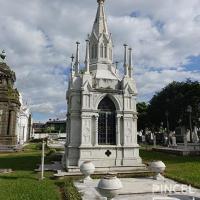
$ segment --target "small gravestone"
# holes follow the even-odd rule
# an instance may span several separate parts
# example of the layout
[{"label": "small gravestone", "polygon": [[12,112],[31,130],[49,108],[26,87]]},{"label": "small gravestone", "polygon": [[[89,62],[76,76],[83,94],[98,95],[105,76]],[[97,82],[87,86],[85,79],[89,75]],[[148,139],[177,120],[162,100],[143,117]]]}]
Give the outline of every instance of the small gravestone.
[{"label": "small gravestone", "polygon": [[0,169],[0,174],[5,174],[14,172],[11,170],[13,169]]},{"label": "small gravestone", "polygon": [[186,128],[183,126],[179,126],[181,127],[177,127],[175,130],[175,135],[177,144],[178,143],[184,143],[184,137],[186,133]]}]

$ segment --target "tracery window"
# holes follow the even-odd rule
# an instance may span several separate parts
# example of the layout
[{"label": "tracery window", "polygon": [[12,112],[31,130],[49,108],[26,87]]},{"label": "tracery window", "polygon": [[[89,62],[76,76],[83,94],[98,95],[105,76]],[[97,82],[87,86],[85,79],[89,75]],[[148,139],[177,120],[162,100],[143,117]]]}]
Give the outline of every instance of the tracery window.
[{"label": "tracery window", "polygon": [[98,49],[97,45],[94,45],[94,58],[97,58],[97,47]]},{"label": "tracery window", "polygon": [[110,98],[109,97],[105,97],[99,104],[98,108],[99,112],[98,125],[98,144],[103,145],[116,145],[116,109],[114,104]]},{"label": "tracery window", "polygon": [[105,53],[104,51],[105,58],[107,58],[107,46],[105,44],[105,51],[104,49]]},{"label": "tracery window", "polygon": [[112,60],[112,49],[110,47],[109,52],[109,59]]},{"label": "tracery window", "polygon": [[92,45],[92,57],[91,55],[92,59],[95,58],[95,45]]},{"label": "tracery window", "polygon": [[103,58],[103,54],[104,48],[103,44],[101,44],[100,49],[100,57]]}]

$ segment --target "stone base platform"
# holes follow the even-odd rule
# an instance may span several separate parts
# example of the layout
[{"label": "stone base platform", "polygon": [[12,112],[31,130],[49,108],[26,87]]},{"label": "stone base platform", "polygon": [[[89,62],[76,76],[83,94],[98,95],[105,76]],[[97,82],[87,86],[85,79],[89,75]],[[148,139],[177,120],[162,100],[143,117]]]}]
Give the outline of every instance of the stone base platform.
[{"label": "stone base platform", "polygon": [[[142,164],[141,165],[135,166],[122,166],[104,167],[96,167],[95,170],[94,175],[104,175],[108,173],[114,173],[122,175],[130,174],[133,175],[138,175],[143,174],[141,175],[152,173],[147,169],[146,165]],[[64,176],[77,175],[82,175],[80,171],[79,167],[75,166],[73,167],[71,166],[65,174],[67,174]]]},{"label": "stone base platform", "polygon": [[[139,166],[135,167],[120,167],[102,168],[96,168],[94,174],[95,175],[104,175],[110,172],[119,174],[120,175],[133,175],[137,176],[138,175],[142,175],[142,176],[151,174],[151,172],[147,169],[145,165],[141,165],[139,168]],[[54,177],[61,178],[65,176],[82,176],[82,173],[81,173],[79,168],[75,166],[74,167],[70,172],[66,172],[63,168],[61,163],[59,162],[54,162],[51,164],[45,164],[44,166],[44,170],[47,171],[53,171],[58,173],[54,174]],[[41,164],[38,169],[35,169],[35,171],[41,171]]]},{"label": "stone base platform", "polygon": [[[122,173],[130,172],[130,171],[134,172],[141,171],[147,171],[146,165],[142,164],[141,165],[129,166],[120,166],[104,167],[97,167],[95,168],[95,172],[100,173],[107,172],[105,173],[109,172]],[[80,170],[78,166],[69,166],[71,167],[66,170],[69,172],[80,172]]]},{"label": "stone base platform", "polygon": [[[124,188],[120,190],[119,196],[115,197],[115,200],[131,200],[135,199],[140,200],[195,200],[200,200],[200,190],[184,185],[181,184],[169,179],[159,180],[154,180],[154,179],[150,177],[151,178],[122,178],[120,179]],[[77,181],[76,180],[75,185],[79,192],[83,194],[83,195],[82,199],[85,200],[96,199],[100,200],[104,200],[106,198],[101,197],[97,191],[96,188],[98,184],[99,180],[95,179],[95,180],[88,181],[83,183],[81,181]]]}]

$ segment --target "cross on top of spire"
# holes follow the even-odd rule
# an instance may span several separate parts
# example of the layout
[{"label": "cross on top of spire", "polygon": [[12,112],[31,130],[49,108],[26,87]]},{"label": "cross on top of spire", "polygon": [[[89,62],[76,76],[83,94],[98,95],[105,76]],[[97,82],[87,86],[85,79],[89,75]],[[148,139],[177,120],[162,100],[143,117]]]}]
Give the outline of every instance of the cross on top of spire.
[{"label": "cross on top of spire", "polygon": [[106,1],[104,0],[97,0],[98,3],[101,4],[99,3],[104,3]]}]

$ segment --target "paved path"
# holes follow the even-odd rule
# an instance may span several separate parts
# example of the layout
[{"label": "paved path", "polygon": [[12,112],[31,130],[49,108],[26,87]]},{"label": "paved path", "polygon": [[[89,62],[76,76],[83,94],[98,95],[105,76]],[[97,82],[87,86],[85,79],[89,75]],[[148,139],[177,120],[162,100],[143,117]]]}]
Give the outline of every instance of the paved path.
[{"label": "paved path", "polygon": [[[120,192],[119,196],[118,196],[114,199],[119,200],[134,200],[132,199],[139,200],[200,200],[200,190],[181,184],[169,179],[165,179],[161,181],[155,180],[151,178],[123,178],[119,180],[123,181],[122,182],[123,188]],[[75,185],[79,192],[83,194],[83,200],[103,200],[106,198],[101,197],[95,188],[96,188],[99,181],[99,180],[95,179],[97,180],[88,181],[84,183],[78,182],[76,180]]]}]

